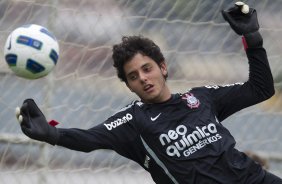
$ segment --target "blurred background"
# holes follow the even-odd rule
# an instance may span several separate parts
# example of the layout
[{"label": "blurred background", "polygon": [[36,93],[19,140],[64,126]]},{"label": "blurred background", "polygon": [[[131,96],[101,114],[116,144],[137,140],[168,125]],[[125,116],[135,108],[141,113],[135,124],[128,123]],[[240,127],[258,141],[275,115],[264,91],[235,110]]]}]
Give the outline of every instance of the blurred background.
[{"label": "blurred background", "polygon": [[[61,123],[57,127],[70,128],[90,128],[102,122],[108,117],[129,103],[137,97],[127,89],[125,85],[120,82],[112,65],[112,45],[120,42],[123,35],[144,35],[154,40],[161,48],[165,56],[169,72],[168,83],[173,92],[184,92],[193,87],[198,86],[217,84],[228,84],[236,82],[245,82],[248,78],[248,65],[246,56],[239,36],[235,34],[221,16],[221,10],[231,6],[237,1],[213,0],[107,0],[0,0],[0,48],[3,48],[8,35],[16,28],[25,24],[39,24],[49,29],[59,39],[60,49],[59,60],[54,70],[46,77],[35,80],[28,80],[15,76],[10,70],[4,59],[3,49],[0,49],[0,183],[18,184],[23,183],[59,183],[130,184],[134,183],[153,184],[149,174],[144,171],[137,164],[122,157],[112,151],[102,150],[86,153],[77,152],[33,141],[22,134],[14,114],[15,107],[21,105],[25,98],[34,98],[48,119],[55,119]],[[275,81],[276,94],[269,100],[258,105],[243,110],[226,119],[223,123],[231,132],[237,141],[237,148],[242,151],[247,151],[260,157],[267,163],[267,168],[272,172],[282,177],[282,74],[281,56],[282,46],[282,0],[247,0],[246,3],[257,9],[262,34]]]}]

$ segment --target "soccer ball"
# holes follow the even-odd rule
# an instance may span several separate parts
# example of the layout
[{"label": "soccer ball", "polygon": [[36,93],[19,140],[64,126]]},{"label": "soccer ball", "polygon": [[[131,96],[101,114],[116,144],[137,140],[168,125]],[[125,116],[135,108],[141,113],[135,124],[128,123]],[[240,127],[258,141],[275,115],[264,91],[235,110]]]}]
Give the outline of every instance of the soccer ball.
[{"label": "soccer ball", "polygon": [[22,77],[28,79],[36,79],[45,76],[52,71],[58,60],[59,56],[59,46],[57,40],[54,35],[50,32],[46,28],[39,25],[33,24],[25,25],[18,28],[11,32],[7,39],[4,49],[4,56],[7,63],[9,67],[17,76]]}]

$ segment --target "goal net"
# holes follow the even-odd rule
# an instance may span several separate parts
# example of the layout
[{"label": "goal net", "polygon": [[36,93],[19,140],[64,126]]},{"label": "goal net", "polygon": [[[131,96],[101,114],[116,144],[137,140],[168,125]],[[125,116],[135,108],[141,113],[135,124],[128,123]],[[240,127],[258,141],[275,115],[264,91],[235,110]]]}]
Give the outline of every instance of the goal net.
[{"label": "goal net", "polygon": [[[33,184],[58,183],[102,183],[129,184],[136,183],[149,184],[154,183],[147,172],[135,163],[120,156],[112,151],[100,150],[89,153],[81,153],[31,140],[22,133],[14,115],[15,107],[20,106],[25,98],[34,98],[48,119],[55,119],[62,123],[58,127],[69,128],[90,128],[100,123],[115,112],[137,98],[120,82],[112,65],[111,53],[112,45],[120,42],[122,35],[144,35],[154,40],[161,48],[165,55],[169,73],[168,83],[173,92],[186,92],[190,87],[219,84],[227,84],[246,81],[248,77],[248,66],[247,61],[240,37],[234,33],[221,16],[221,10],[231,6],[236,1],[214,0],[131,0],[0,0],[0,48],[2,48],[10,32],[21,25],[34,23],[46,27],[57,36],[60,46],[60,56],[56,67],[48,76],[35,80],[28,80],[17,77],[9,70],[3,56],[3,48],[0,53],[0,183],[18,184],[23,183]],[[274,76],[276,93],[271,99],[258,105],[246,109],[226,119],[223,123],[231,132],[237,141],[237,148],[243,151],[250,151],[262,157],[268,161],[270,171],[282,177],[282,125],[282,71],[281,58],[282,44],[280,38],[282,34],[282,0],[247,0],[248,4],[257,9],[262,34],[264,38],[264,44]]]}]

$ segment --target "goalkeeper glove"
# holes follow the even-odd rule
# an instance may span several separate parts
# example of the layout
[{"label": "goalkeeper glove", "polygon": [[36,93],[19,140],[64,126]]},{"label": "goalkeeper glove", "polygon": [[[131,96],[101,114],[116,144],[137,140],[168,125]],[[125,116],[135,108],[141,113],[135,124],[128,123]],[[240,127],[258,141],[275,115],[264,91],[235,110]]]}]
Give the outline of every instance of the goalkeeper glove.
[{"label": "goalkeeper glove", "polygon": [[[21,108],[17,107],[16,110],[16,115],[17,119],[19,122],[23,133],[29,137],[36,140],[46,142],[52,145],[54,145],[58,142],[59,134],[57,128],[53,126],[57,123],[53,119],[49,124],[47,121],[44,115],[41,111],[36,104],[33,99],[25,99],[23,103]],[[50,125],[50,124],[50,123],[54,125]]]},{"label": "goalkeeper glove", "polygon": [[236,2],[234,7],[222,11],[223,18],[229,23],[231,27],[237,34],[242,35],[243,35],[243,41],[245,48],[248,48],[261,47],[263,43],[262,37],[258,31],[259,29],[259,25],[257,17],[257,14],[255,9],[251,8],[246,4],[242,2]]}]

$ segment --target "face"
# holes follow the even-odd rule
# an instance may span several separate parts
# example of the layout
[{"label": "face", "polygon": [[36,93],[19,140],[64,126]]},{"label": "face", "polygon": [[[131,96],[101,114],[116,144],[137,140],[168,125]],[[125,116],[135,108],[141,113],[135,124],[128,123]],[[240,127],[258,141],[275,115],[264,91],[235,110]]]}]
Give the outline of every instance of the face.
[{"label": "face", "polygon": [[133,58],[124,65],[124,69],[127,81],[127,85],[130,90],[138,95],[144,103],[158,103],[163,102],[169,99],[171,95],[170,91],[166,83],[164,76],[167,75],[167,68],[164,62],[159,66],[154,60],[153,61],[150,57],[137,53]]}]

